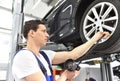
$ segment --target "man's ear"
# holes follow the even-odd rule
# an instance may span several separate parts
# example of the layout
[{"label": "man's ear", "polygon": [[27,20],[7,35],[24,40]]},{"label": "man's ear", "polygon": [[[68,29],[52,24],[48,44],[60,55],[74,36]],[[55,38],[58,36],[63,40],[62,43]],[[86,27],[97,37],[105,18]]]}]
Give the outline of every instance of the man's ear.
[{"label": "man's ear", "polygon": [[32,37],[34,37],[35,31],[34,30],[30,30],[28,35]]}]

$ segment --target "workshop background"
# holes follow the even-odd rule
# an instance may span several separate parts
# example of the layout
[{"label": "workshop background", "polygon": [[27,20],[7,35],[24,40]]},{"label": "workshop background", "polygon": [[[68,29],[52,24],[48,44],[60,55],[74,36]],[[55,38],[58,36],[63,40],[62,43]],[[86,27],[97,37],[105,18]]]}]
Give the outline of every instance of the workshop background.
[{"label": "workshop background", "polygon": [[[17,1],[17,0],[0,0],[0,81],[9,81],[8,79],[10,70],[9,68],[9,64],[11,60],[11,56],[12,36],[12,31],[17,29],[13,29],[13,16],[14,18],[13,10],[14,6],[14,1]],[[42,19],[57,2],[58,4],[58,1],[63,1],[61,0],[25,0],[24,3],[24,21],[26,21],[32,19]],[[100,65],[99,63],[88,65],[91,63],[85,63],[83,60],[83,64],[78,65],[81,67],[80,72],[80,74],[71,81],[88,81],[85,79],[90,78],[92,79],[89,81],[102,81]],[[64,46],[64,45],[59,44],[61,45],[53,45],[46,47],[44,48],[51,49],[51,46],[52,46],[53,50],[59,49],[62,50],[67,49]],[[116,61],[111,62],[110,64],[112,70],[115,67],[120,65],[120,62]],[[113,79],[113,81],[120,81],[120,74],[119,77],[113,74],[112,73]],[[62,69],[59,64],[58,66],[56,65],[57,66],[53,66],[56,70],[54,71],[57,71],[62,70]],[[92,60],[101,60],[101,58],[97,58],[93,59],[88,60],[90,61],[86,60],[89,62]],[[57,74],[55,76],[56,78],[60,76],[61,75]],[[18,0],[18,2],[19,3],[21,3],[21,0]],[[22,40],[22,42],[25,42],[25,40]],[[58,48],[55,47],[59,46],[58,47]],[[109,79],[108,81],[110,81]],[[120,71],[120,68],[119,69]]]}]

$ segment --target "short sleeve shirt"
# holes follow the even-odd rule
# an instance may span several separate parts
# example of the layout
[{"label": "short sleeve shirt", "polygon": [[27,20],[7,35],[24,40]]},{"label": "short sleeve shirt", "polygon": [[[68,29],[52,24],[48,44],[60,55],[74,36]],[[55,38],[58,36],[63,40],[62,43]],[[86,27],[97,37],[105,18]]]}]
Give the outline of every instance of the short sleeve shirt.
[{"label": "short sleeve shirt", "polygon": [[[38,64],[37,60],[31,51],[27,50],[20,50],[15,56],[13,62],[12,69],[12,73],[15,80],[16,81],[25,81],[23,78],[34,73],[41,71],[41,70]],[[47,71],[47,74],[50,75],[51,75],[51,74],[48,63],[46,61],[42,55],[40,54],[39,60],[43,63]],[[50,61],[51,64],[54,57],[55,53],[55,52],[50,50],[41,50],[45,52],[45,53],[48,57]]]}]

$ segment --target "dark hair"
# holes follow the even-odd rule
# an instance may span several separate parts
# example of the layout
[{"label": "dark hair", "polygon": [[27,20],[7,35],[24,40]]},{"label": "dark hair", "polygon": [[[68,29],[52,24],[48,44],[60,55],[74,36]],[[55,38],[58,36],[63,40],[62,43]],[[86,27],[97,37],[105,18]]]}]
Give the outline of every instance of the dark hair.
[{"label": "dark hair", "polygon": [[28,33],[31,29],[32,30],[36,31],[38,27],[39,24],[45,24],[45,23],[39,20],[28,20],[30,21],[26,21],[23,29],[23,34],[26,39],[27,39],[28,35]]}]

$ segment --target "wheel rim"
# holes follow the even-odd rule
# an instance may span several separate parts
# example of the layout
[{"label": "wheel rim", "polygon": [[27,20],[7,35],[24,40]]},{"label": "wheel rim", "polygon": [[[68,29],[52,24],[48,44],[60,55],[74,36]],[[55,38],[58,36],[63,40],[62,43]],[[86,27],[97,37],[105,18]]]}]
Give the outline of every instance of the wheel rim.
[{"label": "wheel rim", "polygon": [[83,33],[86,39],[89,40],[96,32],[101,31],[108,31],[110,33],[110,37],[109,37],[106,39],[102,39],[98,42],[101,43],[102,43],[109,39],[113,34],[115,31],[117,27],[118,21],[118,13],[116,7],[112,4],[108,2],[103,2],[99,3],[94,6],[90,9],[86,15],[86,16],[83,23]]}]

